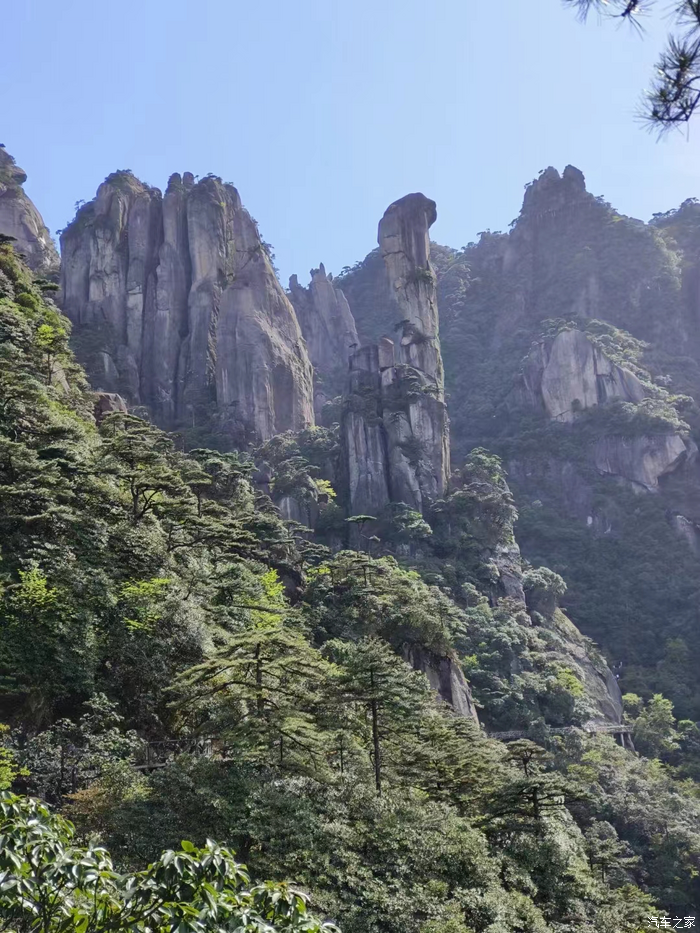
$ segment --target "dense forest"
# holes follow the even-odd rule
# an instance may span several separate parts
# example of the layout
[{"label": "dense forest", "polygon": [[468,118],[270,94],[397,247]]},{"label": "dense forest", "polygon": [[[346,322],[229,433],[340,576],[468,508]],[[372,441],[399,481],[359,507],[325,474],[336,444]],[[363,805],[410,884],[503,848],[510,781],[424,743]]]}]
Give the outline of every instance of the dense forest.
[{"label": "dense forest", "polygon": [[[71,348],[71,323],[57,307],[55,276],[27,268],[7,235],[0,244],[0,788],[0,930],[9,931],[343,930],[347,933],[640,933],[654,916],[690,917],[700,905],[700,705],[695,674],[698,558],[668,519],[676,487],[648,494],[595,470],[585,458],[600,437],[693,436],[695,364],[654,333],[658,299],[682,293],[681,271],[666,238],[696,237],[694,206],[639,228],[587,193],[582,201],[592,234],[573,212],[571,260],[566,276],[532,282],[533,255],[503,261],[512,240],[532,248],[527,210],[511,235],[487,234],[461,252],[432,246],[452,430],[452,467],[447,486],[420,510],[395,500],[375,516],[353,510],[346,473],[348,412],[377,427],[377,399],[361,385],[325,403],[322,424],[234,444],[214,418],[194,433],[186,424],[162,431],[141,407],[93,391]],[[565,424],[527,407],[521,383],[531,345],[551,347],[561,334],[576,330],[648,389],[643,400],[596,405]],[[392,330],[377,250],[340,279],[364,342]],[[405,365],[391,386],[391,418],[436,399],[418,369]],[[606,323],[575,302],[602,262],[611,273],[596,294],[618,288],[618,317]],[[625,306],[627,281],[641,276],[632,258],[659,287],[652,302]],[[578,465],[575,498],[559,483],[553,462]],[[417,295],[434,284],[428,258],[411,281]],[[418,476],[422,453],[404,440],[402,451]],[[216,178],[198,192],[235,201]],[[267,277],[270,259],[246,244],[250,256]],[[531,198],[535,219],[552,216]],[[79,218],[88,227],[100,200]],[[74,318],[75,348],[86,332]],[[542,228],[537,250],[552,252]],[[585,252],[593,239],[603,259]],[[240,289],[240,269],[228,277]]]}]

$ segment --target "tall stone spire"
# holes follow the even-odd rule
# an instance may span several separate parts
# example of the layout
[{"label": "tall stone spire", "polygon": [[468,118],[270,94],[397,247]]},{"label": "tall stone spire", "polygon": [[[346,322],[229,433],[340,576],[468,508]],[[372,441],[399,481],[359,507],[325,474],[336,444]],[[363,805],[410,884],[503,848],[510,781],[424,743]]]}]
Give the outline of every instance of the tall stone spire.
[{"label": "tall stone spire", "polygon": [[429,228],[436,219],[436,204],[421,194],[411,194],[389,206],[379,225],[379,243],[395,308],[395,327],[398,343],[386,336],[376,348],[363,348],[350,358],[351,385],[342,429],[347,455],[350,505],[354,514],[373,514],[379,503],[402,502],[414,510],[426,512],[431,502],[445,494],[449,473],[449,446],[448,421],[444,398],[444,380],[438,329],[438,315],[435,276],[430,263]]},{"label": "tall stone spire", "polygon": [[96,388],[124,394],[132,405],[146,405],[160,427],[208,428],[237,445],[314,424],[311,366],[295,313],[277,278],[255,222],[243,207],[237,189],[212,175],[197,182],[190,173],[172,175],[165,196],[125,171],[108,176],[92,202],[83,206],[62,235],[62,308],[75,324],[75,332],[86,348],[82,358]]}]

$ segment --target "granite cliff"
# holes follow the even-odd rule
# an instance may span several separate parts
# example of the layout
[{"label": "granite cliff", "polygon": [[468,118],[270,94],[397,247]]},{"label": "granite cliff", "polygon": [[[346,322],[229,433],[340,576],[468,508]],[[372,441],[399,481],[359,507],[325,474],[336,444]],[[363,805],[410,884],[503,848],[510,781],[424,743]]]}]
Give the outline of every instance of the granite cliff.
[{"label": "granite cliff", "polygon": [[417,512],[426,512],[430,503],[445,493],[449,471],[449,443],[447,414],[444,398],[444,378],[439,339],[436,282],[430,262],[429,228],[436,219],[436,205],[422,194],[411,194],[389,206],[379,225],[379,243],[384,262],[392,315],[388,331],[396,336],[396,341],[385,333],[377,343],[364,346],[350,358],[350,387],[340,431],[345,446],[349,502],[352,513],[378,514],[392,502],[403,503]]},{"label": "granite cliff", "polygon": [[116,172],[101,185],[94,200],[83,206],[61,237],[62,261],[61,280],[63,309],[75,325],[75,344],[96,388],[123,394],[131,406],[145,406],[160,426],[214,434],[230,445],[262,440],[287,430],[298,430],[313,421],[311,366],[294,311],[278,282],[255,222],[243,207],[236,188],[211,175],[197,183],[190,173],[171,175],[165,195],[135,178],[130,172]]},{"label": "granite cliff", "polygon": [[[486,263],[430,245],[429,231],[436,218],[436,204],[421,194],[410,194],[388,207],[378,227],[379,248],[361,268],[337,281],[320,266],[305,289],[293,275],[287,296],[279,285],[266,247],[234,188],[215,177],[171,176],[165,195],[124,170],[110,175],[62,234],[61,303],[74,326],[73,341],[97,391],[96,420],[113,411],[142,410],[161,427],[182,431],[189,446],[249,447],[262,444],[256,482],[287,520],[317,529],[317,538],[336,551],[344,540],[363,550],[366,545],[415,564],[461,604],[472,578],[488,591],[491,605],[518,629],[531,629],[531,659],[519,662],[527,678],[542,664],[575,671],[588,699],[583,717],[621,719],[620,695],[614,677],[555,604],[530,603],[529,570],[513,534],[512,493],[494,465],[451,471],[449,432],[438,315],[439,294],[451,343],[459,344],[458,313],[479,314],[468,293],[475,267],[493,295],[505,290],[510,302],[507,314],[491,313],[488,354],[479,361],[510,360],[515,348],[519,360],[497,388],[511,424],[523,415],[574,433],[589,414],[617,405],[629,406],[628,419],[650,403],[668,407],[671,397],[633,357],[628,359],[583,317],[543,329],[538,302],[542,257],[531,225],[569,222],[572,211],[600,212],[575,169],[560,177],[550,169],[526,194],[522,220],[505,242],[494,236],[473,249],[488,252]],[[584,454],[547,460],[575,507],[594,514],[597,528],[615,521],[611,511],[596,506],[587,468],[644,491],[658,492],[664,476],[692,464],[695,450],[687,424],[644,411],[653,428],[632,437],[620,430],[587,434]],[[418,643],[401,649],[448,703],[464,715],[476,718],[476,709],[456,653]],[[533,459],[522,450],[506,458],[518,495],[532,487]],[[455,387],[457,423],[478,424],[484,410]],[[574,312],[604,290],[589,274],[584,291],[573,303]],[[357,278],[369,271],[369,307],[357,300]],[[331,422],[340,410],[340,425],[314,433],[314,419]],[[370,522],[365,535],[360,524],[343,524],[343,518]],[[681,526],[674,526],[688,541],[692,520]],[[456,432],[457,449],[465,452],[464,435]],[[342,508],[329,501],[335,485]],[[316,465],[304,467],[308,450]],[[455,348],[449,346],[448,378]]]},{"label": "granite cliff", "polygon": [[[522,208],[507,234],[486,231],[461,251],[431,244],[431,261],[436,273],[447,394],[449,398],[453,464],[458,465],[473,448],[487,448],[502,457],[519,514],[518,538],[526,560],[558,570],[570,586],[563,601],[576,625],[602,645],[617,665],[624,688],[635,690],[638,677],[649,678],[693,718],[700,708],[689,674],[671,684],[666,659],[685,653],[688,665],[700,661],[694,607],[700,584],[700,467],[698,460],[700,381],[700,206],[693,199],[647,223],[625,216],[587,190],[583,173],[569,165],[561,172],[549,167],[526,187]],[[375,250],[339,280],[352,308],[361,340],[377,340],[395,317],[383,277],[381,250]]]},{"label": "granite cliff", "polygon": [[26,174],[16,163],[14,159],[4,148],[0,146],[0,233],[13,238],[16,251],[24,257],[27,264],[33,271],[43,275],[53,276],[59,271],[59,257],[49,233],[37,208],[25,193],[22,187],[27,178]]}]

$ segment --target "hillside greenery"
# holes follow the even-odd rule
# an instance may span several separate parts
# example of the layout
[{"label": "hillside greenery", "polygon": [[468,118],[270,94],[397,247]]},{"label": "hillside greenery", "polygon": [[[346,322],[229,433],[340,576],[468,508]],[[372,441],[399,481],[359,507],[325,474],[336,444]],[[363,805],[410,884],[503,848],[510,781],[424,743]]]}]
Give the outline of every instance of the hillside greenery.
[{"label": "hillside greenery", "polygon": [[[430,255],[436,272],[454,468],[475,448],[486,448],[502,458],[519,516],[518,541],[531,564],[549,566],[564,578],[568,588],[561,601],[578,628],[601,645],[623,688],[648,700],[659,691],[672,700],[683,718],[699,719],[697,608],[700,580],[695,529],[700,526],[697,463],[691,452],[700,440],[700,374],[695,305],[700,227],[700,208],[692,198],[677,210],[655,215],[649,224],[620,215],[607,202],[588,193],[577,170],[567,169],[563,178],[549,168],[526,188],[523,209],[508,233],[482,232],[478,241],[457,250],[433,244]],[[532,354],[547,348],[563,329],[583,331],[592,345],[639,380],[647,397],[640,402],[612,401],[578,412],[572,425],[549,420],[542,409],[521,403],[518,392]],[[691,454],[679,468],[660,479],[658,494],[643,495],[614,476],[600,475],[593,454],[611,440],[616,444],[670,435],[683,437]],[[381,258],[376,250],[341,276],[340,283],[356,316],[361,337],[391,336],[392,309],[382,281]]]},{"label": "hillside greenery", "polygon": [[[284,436],[254,455],[197,448],[184,452],[181,439],[121,411],[93,421],[93,397],[68,347],[69,325],[6,244],[0,246],[0,706],[5,725],[0,741],[0,817],[0,929],[28,931],[285,929],[315,931],[331,921],[348,933],[555,933],[609,929],[638,933],[652,912],[689,914],[700,902],[697,867],[700,845],[700,804],[696,787],[700,742],[669,704],[636,691],[628,703],[645,759],[578,728],[595,712],[594,700],[566,647],[570,624],[557,607],[565,585],[555,572],[533,567],[522,574],[514,541],[515,506],[498,457],[479,449],[466,458],[452,490],[425,519],[402,509],[386,517],[382,541],[362,552],[342,548],[343,520],[323,472],[336,453],[333,430]],[[404,660],[414,652],[466,672],[486,728],[519,728],[532,738],[506,746],[438,699],[425,676]],[[274,497],[302,489],[337,514],[324,544],[280,516]],[[506,559],[525,586],[529,611],[498,583]],[[252,887],[234,852],[256,878],[270,879]],[[550,731],[562,724],[575,727],[563,737]],[[141,767],[154,754],[159,767]]]}]

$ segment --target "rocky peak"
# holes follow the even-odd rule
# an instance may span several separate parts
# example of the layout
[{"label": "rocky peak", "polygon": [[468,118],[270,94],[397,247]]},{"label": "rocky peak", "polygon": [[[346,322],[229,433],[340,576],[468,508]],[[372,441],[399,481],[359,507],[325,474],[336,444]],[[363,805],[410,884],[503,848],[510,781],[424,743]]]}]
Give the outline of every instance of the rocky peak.
[{"label": "rocky peak", "polygon": [[196,182],[192,173],[172,174],[164,197],[126,171],[108,176],[93,201],[83,207],[61,237],[63,309],[76,325],[76,344],[97,388],[123,394],[131,405],[146,405],[159,425],[215,432],[240,444],[313,423],[311,368],[294,310],[278,282],[255,222],[243,207],[237,189],[213,175]]},{"label": "rocky peak", "polygon": [[349,498],[353,513],[376,514],[377,509],[391,502],[403,502],[415,511],[423,511],[445,491],[449,466],[448,420],[444,400],[444,383],[438,331],[438,314],[435,278],[430,262],[429,228],[436,218],[435,203],[421,194],[411,194],[391,205],[380,222],[378,237],[393,305],[398,344],[385,336],[378,344],[361,348],[350,360],[350,389],[342,429],[349,472]]},{"label": "rocky peak", "polygon": [[355,322],[349,305],[342,291],[334,285],[332,275],[327,274],[322,262],[318,268],[310,271],[311,280],[308,288],[301,287],[295,274],[289,279],[289,294],[303,334],[315,372],[314,387],[314,402],[317,419],[321,416],[323,405],[333,397],[343,392],[349,356],[359,343]]},{"label": "rocky peak", "polygon": [[53,242],[40,214],[22,187],[28,176],[4,147],[0,147],[0,234],[14,238],[16,251],[23,256],[31,269],[43,275],[54,275],[58,272],[59,258]]},{"label": "rocky peak", "polygon": [[3,146],[0,150],[0,180],[9,185],[22,186],[27,179],[27,173],[17,165],[13,157],[12,157]]},{"label": "rocky peak", "polygon": [[395,309],[395,329],[401,333],[397,361],[414,367],[436,386],[442,398],[444,376],[439,346],[436,278],[430,262],[430,247],[429,228],[437,219],[436,203],[418,192],[406,196],[390,205],[379,224],[378,240]]},{"label": "rocky peak", "polygon": [[550,214],[593,198],[586,190],[585,177],[579,169],[568,164],[561,175],[556,168],[549,166],[537,178],[526,187],[522,210],[522,215],[537,216]]}]

